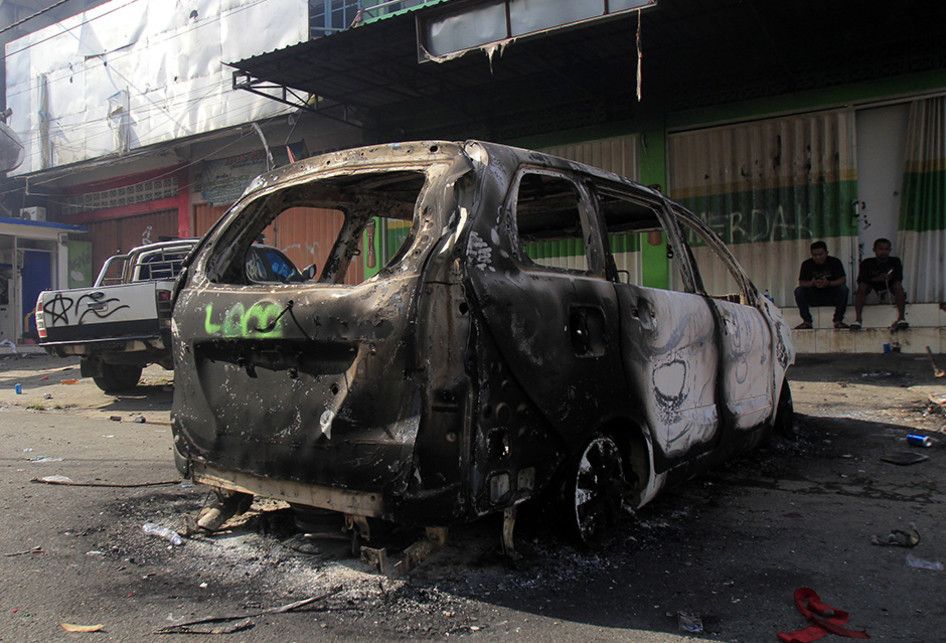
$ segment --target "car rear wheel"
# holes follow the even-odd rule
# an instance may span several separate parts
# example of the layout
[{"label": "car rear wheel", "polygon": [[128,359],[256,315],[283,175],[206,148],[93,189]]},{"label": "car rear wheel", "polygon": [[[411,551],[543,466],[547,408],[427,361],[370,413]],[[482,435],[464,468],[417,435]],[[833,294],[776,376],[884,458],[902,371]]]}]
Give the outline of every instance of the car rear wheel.
[{"label": "car rear wheel", "polygon": [[795,428],[794,421],[794,410],[791,392],[789,382],[785,379],[782,386],[777,409],[776,415],[773,426],[774,432],[781,437],[791,439],[796,439],[798,435]]},{"label": "car rear wheel", "polygon": [[102,363],[100,375],[93,376],[95,384],[103,391],[107,393],[113,393],[127,391],[134,389],[138,385],[142,370],[142,366],[131,365]]},{"label": "car rear wheel", "polygon": [[593,546],[603,543],[626,514],[624,506],[627,486],[624,461],[618,444],[608,435],[596,434],[585,444],[566,472],[566,480],[562,501],[564,514],[567,518],[572,535],[582,544]]}]

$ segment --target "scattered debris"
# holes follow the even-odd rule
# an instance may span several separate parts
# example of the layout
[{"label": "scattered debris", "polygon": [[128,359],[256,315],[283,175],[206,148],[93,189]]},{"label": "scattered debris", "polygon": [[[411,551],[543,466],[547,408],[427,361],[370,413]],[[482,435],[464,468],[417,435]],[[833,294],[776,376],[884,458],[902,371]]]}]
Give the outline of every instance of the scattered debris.
[{"label": "scattered debris", "polygon": [[103,631],[104,627],[104,624],[86,625],[81,625],[66,623],[60,623],[60,626],[64,631],[72,633],[90,633]]},{"label": "scattered debris", "polygon": [[41,463],[62,462],[64,458],[60,457],[54,457],[38,455],[29,459],[30,462],[35,463]]},{"label": "scattered debris", "polygon": [[[250,619],[245,619],[232,624],[213,627],[206,631],[207,634],[216,635],[229,634],[238,632],[249,629],[255,626],[255,622]],[[194,633],[200,633],[200,630],[196,629],[195,628]]]},{"label": "scattered debris", "polygon": [[946,371],[938,367],[935,362],[930,346],[926,346],[926,351],[930,359],[931,364],[933,369],[933,374],[935,378],[941,378],[946,377]]},{"label": "scattered debris", "polygon": [[928,460],[929,456],[914,452],[904,451],[898,451],[883,455],[880,458],[881,461],[897,465],[904,466],[916,464]]},{"label": "scattered debris", "polygon": [[254,497],[249,494],[234,492],[221,492],[215,504],[204,511],[197,521],[197,527],[202,530],[212,532],[217,530],[229,519],[235,515],[243,513],[248,510]]},{"label": "scattered debris", "polygon": [[145,417],[142,415],[137,415],[133,420],[134,423],[145,423],[146,421]]},{"label": "scattered debris", "polygon": [[929,437],[921,434],[908,434],[906,437],[906,441],[910,446],[927,448],[932,447],[933,443]]},{"label": "scattered debris", "polygon": [[123,417],[115,415],[109,416],[109,420],[117,422],[121,422]]},{"label": "scattered debris", "polygon": [[198,629],[193,627],[204,624],[221,623],[229,621],[238,621],[237,625],[250,620],[250,625],[240,628],[245,629],[252,625],[251,618],[268,614],[277,614],[290,612],[335,595],[341,591],[343,587],[339,586],[323,594],[278,607],[260,610],[246,614],[219,616],[213,616],[159,628],[154,634],[219,633],[230,633],[228,632],[216,632]]},{"label": "scattered debris", "polygon": [[45,400],[49,400],[53,399],[53,395],[52,394],[47,392],[48,393],[44,393],[43,398]]},{"label": "scattered debris", "polygon": [[67,476],[59,475],[54,475],[50,476],[46,476],[42,478],[35,478],[30,481],[33,482],[42,482],[48,484],[54,484],[63,485],[74,484],[71,478]]},{"label": "scattered debris", "polygon": [[691,612],[679,611],[676,615],[678,622],[679,630],[693,634],[701,634],[704,630],[702,620],[700,616]]},{"label": "scattered debris", "polygon": [[98,550],[89,550],[91,551],[87,551],[85,555],[89,557],[101,557],[105,556],[105,552]]},{"label": "scattered debris", "polygon": [[64,379],[61,379],[59,383],[69,385],[77,384],[79,380],[74,378],[68,378]]},{"label": "scattered debris", "polygon": [[870,638],[866,631],[848,629],[844,627],[850,617],[849,613],[822,602],[819,596],[812,588],[802,587],[795,590],[794,597],[796,608],[812,625],[799,630],[788,632],[778,632],[777,637],[784,643],[790,643],[804,641],[815,641],[830,633],[847,638],[864,639]]},{"label": "scattered debris", "polygon": [[176,480],[136,483],[119,483],[97,482],[76,482],[66,476],[55,475],[31,479],[31,482],[55,485],[87,487],[129,488],[176,485],[180,482]]},{"label": "scattered debris", "polygon": [[5,557],[12,557],[29,554],[38,555],[45,553],[41,546],[36,546],[31,549],[13,552],[5,553],[2,555]]},{"label": "scattered debris", "polygon": [[883,546],[914,547],[920,542],[920,536],[914,524],[911,523],[908,529],[893,529],[888,534],[874,535],[870,538],[873,545]]},{"label": "scattered debris", "polygon": [[916,557],[911,554],[907,554],[905,559],[907,566],[916,569],[921,569],[935,571],[943,571],[944,567],[943,563],[939,561],[932,561]]},{"label": "scattered debris", "polygon": [[0,347],[7,349],[12,353],[17,353],[16,345],[12,340],[8,339],[0,340]]},{"label": "scattered debris", "polygon": [[14,391],[16,395],[21,395],[23,392],[23,388],[21,383],[15,383],[14,387]]},{"label": "scattered debris", "polygon": [[888,379],[893,377],[896,375],[892,372],[883,370],[876,371],[867,371],[861,374],[861,379],[870,379],[874,380],[879,379]]},{"label": "scattered debris", "polygon": [[148,522],[142,526],[142,530],[147,534],[163,538],[175,546],[180,546],[184,545],[184,539],[176,532],[166,527],[153,523]]}]

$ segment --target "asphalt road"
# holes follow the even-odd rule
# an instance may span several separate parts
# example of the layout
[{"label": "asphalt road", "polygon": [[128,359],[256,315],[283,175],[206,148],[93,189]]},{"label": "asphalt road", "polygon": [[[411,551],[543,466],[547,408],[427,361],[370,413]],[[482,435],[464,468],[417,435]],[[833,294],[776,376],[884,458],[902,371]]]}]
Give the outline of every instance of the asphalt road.
[{"label": "asphalt road", "polygon": [[[306,541],[293,534],[289,512],[274,504],[258,506],[245,523],[218,537],[189,540],[180,548],[142,532],[142,523],[152,521],[172,528],[209,501],[204,490],[181,484],[131,488],[55,486],[30,481],[45,476],[66,476],[77,482],[136,484],[177,480],[170,457],[166,383],[152,383],[142,395],[111,399],[87,383],[63,384],[57,370],[69,366],[47,360],[0,360],[0,507],[5,518],[0,534],[0,640],[193,640],[193,636],[156,634],[157,629],[197,617],[249,613],[323,595],[302,611],[258,616],[241,623],[248,628],[213,640],[422,639],[462,636],[487,639],[668,641],[684,638],[677,612],[699,615],[705,630],[694,638],[733,641],[776,641],[776,632],[805,626],[791,599],[796,587],[811,586],[827,602],[851,613],[851,627],[866,628],[874,640],[946,641],[945,571],[911,568],[906,557],[945,562],[946,436],[924,451],[929,461],[902,467],[879,461],[886,452],[910,450],[901,439],[911,428],[938,429],[944,418],[923,416],[926,394],[946,389],[929,375],[928,364],[909,356],[803,360],[793,373],[802,439],[749,453],[660,497],[606,551],[577,551],[534,522],[520,525],[517,544],[526,559],[511,567],[496,554],[499,525],[494,520],[451,530],[450,545],[406,579],[386,579],[346,554],[346,542]],[[914,523],[922,539],[913,549],[872,546],[870,538]],[[67,634],[59,628],[61,622],[105,626],[101,634]],[[22,397],[12,394],[12,378],[31,383]],[[147,415],[145,424],[131,422],[137,414]]]}]

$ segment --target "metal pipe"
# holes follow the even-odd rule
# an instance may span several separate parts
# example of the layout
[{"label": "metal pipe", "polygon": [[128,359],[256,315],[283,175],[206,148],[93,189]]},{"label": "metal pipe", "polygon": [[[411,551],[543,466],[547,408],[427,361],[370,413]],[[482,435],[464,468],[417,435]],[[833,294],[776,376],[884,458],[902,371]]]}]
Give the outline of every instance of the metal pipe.
[{"label": "metal pipe", "polygon": [[252,121],[251,125],[260,137],[267,159],[267,171],[273,170],[275,166],[273,157],[264,134],[258,123]]}]

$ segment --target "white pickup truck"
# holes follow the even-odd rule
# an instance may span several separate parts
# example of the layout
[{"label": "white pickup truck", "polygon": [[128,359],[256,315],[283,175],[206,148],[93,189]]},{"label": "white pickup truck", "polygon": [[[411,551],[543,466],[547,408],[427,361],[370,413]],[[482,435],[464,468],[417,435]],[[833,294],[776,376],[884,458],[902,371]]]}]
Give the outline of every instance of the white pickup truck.
[{"label": "white pickup truck", "polygon": [[[144,366],[154,363],[173,370],[170,321],[174,288],[185,258],[197,243],[197,239],[183,239],[140,246],[123,255],[115,255],[106,260],[93,286],[88,288],[41,292],[37,299],[35,314],[39,343],[49,354],[61,356],[81,356],[81,373],[83,377],[92,377],[99,388],[110,394],[136,388]],[[255,243],[246,257],[246,271],[258,281],[266,283],[302,282],[314,273],[314,265],[303,276],[288,257],[276,248]]]},{"label": "white pickup truck", "polygon": [[104,264],[93,286],[88,288],[41,292],[37,300],[35,312],[39,344],[50,354],[61,356],[81,355],[81,372],[83,377],[92,377],[99,388],[110,393],[133,389],[137,384],[144,366],[155,362],[170,370],[173,366],[170,347],[170,317],[172,292],[184,258],[197,242],[192,239],[149,244],[132,249],[129,253],[110,257]]}]

